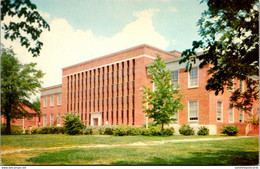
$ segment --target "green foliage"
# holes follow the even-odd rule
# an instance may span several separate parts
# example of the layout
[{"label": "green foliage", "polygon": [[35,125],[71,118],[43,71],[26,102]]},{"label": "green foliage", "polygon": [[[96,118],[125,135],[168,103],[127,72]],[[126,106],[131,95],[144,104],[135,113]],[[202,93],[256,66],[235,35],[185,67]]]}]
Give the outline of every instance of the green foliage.
[{"label": "green foliage", "polygon": [[93,130],[92,127],[86,127],[84,130],[83,134],[88,135],[92,135],[93,134]]},{"label": "green foliage", "polygon": [[169,136],[174,135],[174,128],[172,127],[170,128],[168,128],[164,129],[163,134]]},{"label": "green foliage", "polygon": [[132,128],[130,126],[126,125],[118,125],[120,126],[116,126],[114,129],[114,135],[117,136],[125,136],[130,135],[130,132]]},{"label": "green foliage", "polygon": [[36,128],[32,129],[31,135],[32,134],[65,134],[66,132],[66,131],[65,127],[57,127],[53,126],[49,126],[47,127]]},{"label": "green foliage", "polygon": [[137,127],[132,127],[130,131],[130,135],[133,136],[142,135],[143,131],[143,128]]},{"label": "green foliage", "polygon": [[[179,89],[174,87],[174,85],[171,81],[171,74],[169,70],[167,70],[162,58],[158,55],[157,54],[157,58],[156,58],[154,63],[148,69],[148,73],[151,74],[151,78],[154,85],[156,89],[157,90],[153,91],[149,88],[145,86],[143,91],[144,95],[143,97],[144,101],[143,102],[145,105],[143,106],[144,110],[148,117],[153,119],[156,125],[160,124],[161,126],[162,124],[162,131],[164,127],[164,124],[168,124],[177,119],[175,119],[171,117],[175,114],[174,113],[183,108],[183,105],[180,101],[182,96],[180,93],[178,96]],[[146,105],[147,103],[148,105],[147,107]]]},{"label": "green foliage", "polygon": [[223,126],[223,130],[222,128],[221,133],[226,134],[230,136],[234,136],[237,135],[237,134],[239,131],[237,127],[236,126],[228,125],[227,126]]},{"label": "green foliage", "polygon": [[197,134],[200,135],[209,135],[209,129],[207,127],[203,126],[201,126],[198,131]]},{"label": "green foliage", "polygon": [[[23,129],[21,127],[17,126],[11,125],[11,133],[10,134],[13,135],[18,135],[23,133]],[[2,124],[1,127],[1,134],[4,135],[9,134],[8,132],[7,129],[7,125],[6,124]]]},{"label": "green foliage", "polygon": [[[30,2],[30,0],[2,0],[1,3],[1,17],[3,33],[3,37],[6,39],[14,40],[19,38],[21,46],[25,46],[28,50],[29,53],[30,51],[33,55],[33,57],[38,56],[39,56],[41,48],[43,44],[39,39],[40,36],[43,30],[41,28],[50,30],[50,26],[48,24],[42,17],[36,9],[37,9],[36,5]],[[9,23],[7,23],[5,19],[7,17],[11,18]],[[20,18],[17,21],[16,17]],[[31,44],[32,41],[35,44]]]},{"label": "green foliage", "polygon": [[70,112],[72,113],[66,113],[63,117],[65,120],[64,125],[66,129],[66,133],[70,135],[73,135],[80,134],[80,133],[84,127],[84,126],[83,122],[79,119],[79,115],[75,112]]},{"label": "green foliage", "polygon": [[179,133],[183,135],[194,135],[194,131],[193,128],[190,127],[190,125],[182,125],[179,130]]},{"label": "green foliage", "polygon": [[[186,62],[186,71],[191,70],[192,64],[196,62],[197,58],[200,62],[200,67],[210,64],[212,65],[209,69],[210,74],[206,87],[207,90],[214,91],[216,95],[225,91],[226,87],[230,87],[234,84],[232,81],[234,78],[245,81],[247,90],[243,92],[238,89],[234,91],[230,99],[234,104],[234,106],[244,110],[248,110],[252,107],[254,100],[258,100],[259,59],[259,0],[245,0],[241,1],[227,0],[202,0],[202,2],[206,2],[209,8],[203,12],[201,18],[198,22],[199,30],[199,35],[201,36],[201,40],[193,42],[192,47],[193,48],[183,51],[182,56],[184,57],[180,60],[180,64]],[[197,54],[197,50],[203,50],[204,52]]]},{"label": "green foliage", "polygon": [[106,126],[104,133],[106,135],[114,135],[114,127],[112,126],[108,127]]},{"label": "green foliage", "polygon": [[36,63],[23,64],[16,58],[14,53],[12,49],[2,48],[1,63],[1,112],[7,120],[7,131],[10,130],[10,120],[23,117],[28,115],[28,113],[25,109],[25,105],[26,106],[32,109],[39,113],[39,104],[37,107],[37,103],[33,103],[30,101],[32,95],[35,95],[38,90],[41,86],[42,81],[39,80],[44,76],[43,71],[35,69]]}]

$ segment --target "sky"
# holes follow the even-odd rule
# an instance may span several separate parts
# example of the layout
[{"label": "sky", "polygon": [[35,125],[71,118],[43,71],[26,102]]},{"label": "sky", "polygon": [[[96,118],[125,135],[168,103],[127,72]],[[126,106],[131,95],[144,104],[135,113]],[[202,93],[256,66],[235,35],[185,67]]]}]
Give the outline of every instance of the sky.
[{"label": "sky", "polygon": [[[40,56],[34,58],[25,48],[20,46],[19,41],[15,41],[5,40],[1,35],[1,42],[6,47],[12,47],[18,58],[22,63],[37,62],[37,67],[45,73],[43,80],[43,87],[46,87],[62,83],[62,68],[68,66],[122,50],[145,43],[158,48],[168,51],[176,50],[181,52],[184,50],[192,47],[192,41],[199,40],[197,21],[201,17],[201,13],[208,8],[205,3],[200,4],[200,0],[31,0],[36,5],[39,12],[50,25],[50,31],[44,30],[40,38],[43,43],[43,47]],[[8,23],[9,21],[17,18],[6,17],[3,22]]]}]

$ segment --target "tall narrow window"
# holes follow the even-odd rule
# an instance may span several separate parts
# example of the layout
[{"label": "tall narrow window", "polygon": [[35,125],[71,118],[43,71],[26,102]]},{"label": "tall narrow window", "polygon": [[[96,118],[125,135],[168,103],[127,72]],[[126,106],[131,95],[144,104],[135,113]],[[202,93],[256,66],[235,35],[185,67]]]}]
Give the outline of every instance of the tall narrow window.
[{"label": "tall narrow window", "polygon": [[57,115],[57,126],[60,126],[61,124],[61,114],[59,112]]},{"label": "tall narrow window", "polygon": [[244,83],[241,79],[239,82],[239,86],[240,92],[242,92],[243,94],[244,90]]},{"label": "tall narrow window", "polygon": [[46,126],[47,124],[47,115],[44,115],[43,118],[43,126]]},{"label": "tall narrow window", "polygon": [[50,106],[54,106],[54,94],[52,94],[50,98]]},{"label": "tall narrow window", "polygon": [[175,121],[173,122],[178,123],[179,118],[178,115],[179,117],[179,112],[177,112],[179,111],[175,112],[173,116],[171,117],[175,119]]},{"label": "tall narrow window", "polygon": [[229,123],[234,123],[234,111],[233,104],[229,104]]},{"label": "tall narrow window", "polygon": [[217,102],[217,121],[223,121],[222,116],[223,115],[222,108],[222,102],[218,101]]},{"label": "tall narrow window", "polygon": [[244,122],[244,114],[242,109],[239,109],[239,122]]},{"label": "tall narrow window", "polygon": [[53,126],[54,125],[54,121],[53,114],[51,114],[50,117],[50,125]]},{"label": "tall narrow window", "polygon": [[47,107],[47,96],[44,96],[44,98],[43,107]]},{"label": "tall narrow window", "polygon": [[189,73],[189,88],[198,87],[198,67],[193,67]]},{"label": "tall narrow window", "polygon": [[198,101],[196,100],[192,101],[189,101],[189,121],[198,121]]},{"label": "tall narrow window", "polygon": [[230,91],[234,91],[234,79],[232,79],[231,82],[231,86],[228,87],[229,92]]},{"label": "tall narrow window", "polygon": [[177,88],[178,82],[178,70],[176,71],[172,71],[171,74],[171,83],[173,83],[175,88]]},{"label": "tall narrow window", "polygon": [[61,95],[61,93],[60,93],[56,96],[58,96],[57,103],[57,105],[61,105],[62,100]]}]

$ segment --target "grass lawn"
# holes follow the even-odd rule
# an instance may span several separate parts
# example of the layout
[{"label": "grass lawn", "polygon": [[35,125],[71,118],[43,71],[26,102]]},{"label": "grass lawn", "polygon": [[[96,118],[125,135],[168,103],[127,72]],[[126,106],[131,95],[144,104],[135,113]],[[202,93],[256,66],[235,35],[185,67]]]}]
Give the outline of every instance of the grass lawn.
[{"label": "grass lawn", "polygon": [[[191,142],[171,142],[163,144],[151,145],[147,142],[169,140],[195,139],[206,138],[226,138],[229,136],[181,136],[159,137],[135,136],[115,137],[117,136],[91,136],[81,135],[77,136],[59,135],[18,135],[14,136],[1,136],[1,148],[2,152],[20,149],[36,149],[31,151],[24,151],[6,154],[1,155],[2,164],[7,165],[254,165],[258,164],[258,154],[259,152],[258,137],[250,138],[243,138],[227,140],[193,141]],[[99,144],[114,145],[111,147],[95,147],[85,148],[77,147],[75,146],[97,145],[101,145]],[[137,144],[134,146],[123,146],[126,144],[134,143],[136,142],[148,143],[147,145]],[[58,148],[60,147],[68,147],[65,149]],[[57,147],[57,149],[50,149],[53,147]],[[51,148],[49,149],[38,149],[40,148]]]}]

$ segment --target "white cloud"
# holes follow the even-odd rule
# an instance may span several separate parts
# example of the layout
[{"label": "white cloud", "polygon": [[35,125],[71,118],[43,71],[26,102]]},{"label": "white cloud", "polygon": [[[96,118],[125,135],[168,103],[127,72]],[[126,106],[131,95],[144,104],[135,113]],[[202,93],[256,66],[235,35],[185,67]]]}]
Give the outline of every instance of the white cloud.
[{"label": "white cloud", "polygon": [[170,6],[169,9],[170,11],[175,13],[178,12],[177,8],[173,6]]},{"label": "white cloud", "polygon": [[45,12],[39,10],[39,14],[45,19],[51,19],[51,17],[49,13]]},{"label": "white cloud", "polygon": [[[46,29],[42,34],[40,40],[44,43],[40,57],[34,58],[28,53],[26,49],[20,46],[19,42],[12,42],[9,40],[2,40],[2,43],[7,47],[12,45],[20,60],[25,63],[28,62],[38,62],[38,67],[46,73],[43,79],[45,87],[52,85],[60,84],[62,81],[62,72],[61,68],[111,53],[145,43],[162,49],[166,49],[170,42],[164,37],[157,32],[155,30],[153,26],[152,17],[154,13],[159,11],[159,9],[150,9],[139,12],[134,12],[133,16],[136,16],[136,20],[126,25],[122,30],[111,37],[101,37],[96,35],[90,30],[75,30],[66,19],[60,18],[51,19],[49,23],[51,30],[49,33]],[[48,13],[44,13],[44,18],[53,18]]]}]

